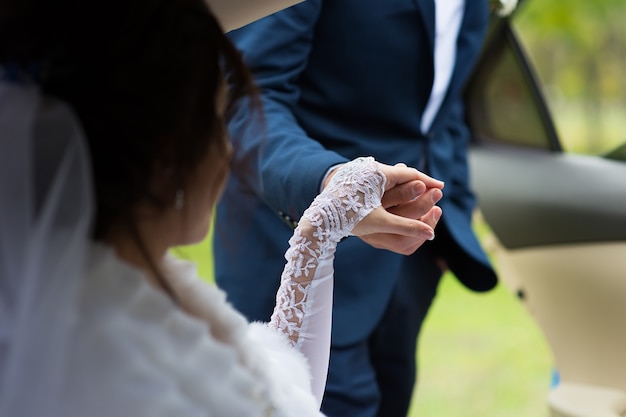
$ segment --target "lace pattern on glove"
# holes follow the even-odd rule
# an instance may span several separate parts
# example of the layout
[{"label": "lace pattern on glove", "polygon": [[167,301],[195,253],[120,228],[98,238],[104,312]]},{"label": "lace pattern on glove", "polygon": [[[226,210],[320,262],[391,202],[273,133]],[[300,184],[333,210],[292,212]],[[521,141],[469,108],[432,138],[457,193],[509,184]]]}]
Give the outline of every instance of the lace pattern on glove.
[{"label": "lace pattern on glove", "polygon": [[320,258],[330,256],[334,253],[337,243],[343,238],[349,235],[357,223],[380,205],[386,179],[377,162],[371,157],[355,159],[340,168],[321,194],[317,196],[311,205],[304,213],[290,241],[290,246],[285,255],[287,262],[281,278],[281,285],[277,294],[277,303],[269,326],[284,332],[294,346],[298,346],[300,333],[312,301],[310,292]]}]

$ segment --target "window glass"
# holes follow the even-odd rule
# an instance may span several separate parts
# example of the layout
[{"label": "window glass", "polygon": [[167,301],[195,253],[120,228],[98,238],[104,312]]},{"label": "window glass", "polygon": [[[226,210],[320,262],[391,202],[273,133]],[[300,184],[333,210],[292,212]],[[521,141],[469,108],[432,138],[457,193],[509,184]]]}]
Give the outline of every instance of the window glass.
[{"label": "window glass", "polygon": [[510,28],[497,18],[492,22],[484,49],[475,71],[466,88],[468,122],[474,135],[474,140],[484,143],[496,143],[548,150],[560,150],[559,142],[536,79]]},{"label": "window glass", "polygon": [[514,28],[539,77],[564,149],[569,152],[592,154],[607,154],[626,143],[626,0],[526,0],[519,6],[514,19]]}]

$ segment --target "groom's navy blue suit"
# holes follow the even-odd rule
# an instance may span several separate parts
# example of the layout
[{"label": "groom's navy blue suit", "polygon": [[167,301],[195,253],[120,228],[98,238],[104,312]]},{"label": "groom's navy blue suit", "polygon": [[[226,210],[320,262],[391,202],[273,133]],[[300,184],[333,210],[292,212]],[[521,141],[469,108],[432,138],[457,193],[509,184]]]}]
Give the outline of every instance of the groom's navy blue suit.
[{"label": "groom's navy blue suit", "polygon": [[297,220],[318,193],[324,175],[331,166],[368,154],[387,164],[402,162],[421,169],[445,182],[442,219],[436,230],[436,238],[408,257],[372,248],[354,236],[340,243],[336,254],[331,366],[323,410],[330,415],[375,415],[379,404],[383,415],[405,414],[414,381],[415,339],[436,290],[441,272],[433,259],[443,257],[456,276],[469,288],[482,292],[496,285],[496,277],[470,226],[475,200],[468,186],[467,148],[470,134],[465,123],[461,91],[481,48],[489,13],[487,0],[468,0],[458,39],[455,66],[447,95],[429,131],[423,135],[419,124],[433,84],[434,0],[309,0],[231,33],[261,88],[264,117],[251,118],[247,107],[229,125],[232,141],[236,143],[235,168],[217,212],[214,246],[217,284],[226,290],[230,301],[251,320],[269,320],[291,231],[289,223]]}]

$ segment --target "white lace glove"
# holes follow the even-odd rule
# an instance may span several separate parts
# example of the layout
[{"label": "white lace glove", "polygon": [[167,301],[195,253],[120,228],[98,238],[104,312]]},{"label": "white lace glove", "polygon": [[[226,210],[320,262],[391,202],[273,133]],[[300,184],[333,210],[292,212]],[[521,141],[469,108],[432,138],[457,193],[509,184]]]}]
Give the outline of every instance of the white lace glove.
[{"label": "white lace glove", "polygon": [[284,333],[293,345],[308,358],[313,378],[312,389],[320,405],[325,385],[329,358],[333,292],[333,260],[337,243],[352,232],[355,225],[380,205],[386,182],[386,178],[377,162],[371,157],[357,159],[342,166],[332,178],[328,185],[304,213],[290,241],[290,246],[285,255],[287,262],[282,274],[280,287],[277,293],[276,306],[271,319],[270,326]]}]

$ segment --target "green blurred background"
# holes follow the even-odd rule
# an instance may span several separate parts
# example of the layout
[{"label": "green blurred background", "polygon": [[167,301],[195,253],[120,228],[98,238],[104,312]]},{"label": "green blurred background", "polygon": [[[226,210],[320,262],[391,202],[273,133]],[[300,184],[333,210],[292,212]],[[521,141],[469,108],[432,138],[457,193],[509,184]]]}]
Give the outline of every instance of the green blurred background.
[{"label": "green blurred background", "polygon": [[[440,287],[439,294],[425,324],[420,341],[420,381],[416,390],[410,416],[483,417],[548,417],[545,398],[552,381],[552,358],[540,332],[517,298],[503,284],[487,294],[475,294],[466,290],[451,275],[446,275]],[[521,4],[514,18],[515,27],[538,73],[564,147],[569,152],[593,154],[603,154],[626,142],[626,0],[527,0]],[[198,245],[177,249],[178,255],[197,261],[201,275],[211,280],[212,272],[210,238]],[[486,224],[478,217],[475,225],[485,246],[489,248],[493,239]]]},{"label": "green blurred background", "polygon": [[514,19],[514,24],[527,52],[535,65],[565,149],[571,152],[590,154],[603,154],[626,142],[626,0],[527,0],[522,2]]}]

